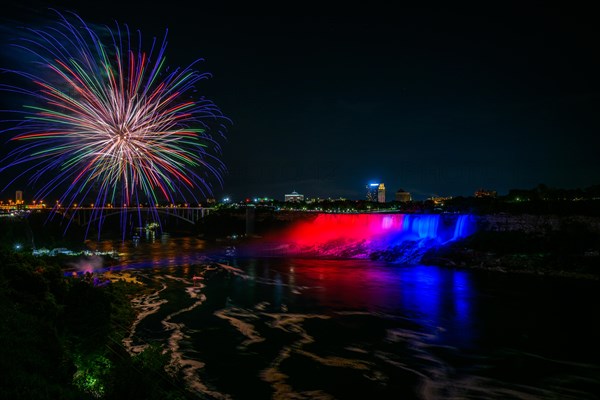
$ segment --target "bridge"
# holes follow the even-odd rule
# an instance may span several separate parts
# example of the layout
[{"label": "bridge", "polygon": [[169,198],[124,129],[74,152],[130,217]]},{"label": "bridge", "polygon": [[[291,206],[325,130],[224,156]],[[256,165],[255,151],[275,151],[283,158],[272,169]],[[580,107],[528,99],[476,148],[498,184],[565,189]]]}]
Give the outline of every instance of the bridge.
[{"label": "bridge", "polygon": [[160,216],[182,220],[193,225],[209,214],[215,208],[201,207],[172,206],[158,207],[115,207],[111,206],[97,207],[87,207],[79,206],[67,208],[61,207],[46,210],[60,214],[69,219],[81,225],[92,224],[102,219],[117,215],[126,215],[134,218],[139,217],[142,221],[151,220],[155,220]]}]

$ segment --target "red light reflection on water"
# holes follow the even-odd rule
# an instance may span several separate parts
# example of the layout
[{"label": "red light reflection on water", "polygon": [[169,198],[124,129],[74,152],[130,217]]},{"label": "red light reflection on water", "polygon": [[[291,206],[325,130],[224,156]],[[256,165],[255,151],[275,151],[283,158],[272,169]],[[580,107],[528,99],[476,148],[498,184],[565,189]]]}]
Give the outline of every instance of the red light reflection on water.
[{"label": "red light reflection on water", "polygon": [[[280,302],[301,303],[302,308],[306,307],[318,310],[346,311],[390,314],[407,317],[434,330],[443,325],[449,329],[449,334],[467,341],[472,334],[473,304],[473,289],[467,272],[430,266],[418,265],[401,267],[383,263],[360,260],[325,260],[293,259],[263,260],[253,261],[245,269],[251,277],[256,268],[251,266],[255,261],[268,266],[269,276],[276,276],[274,286],[283,286],[274,290],[273,295],[278,298],[286,285],[291,293],[286,295],[287,299],[272,299],[276,303]],[[294,296],[295,289],[300,289],[302,293]],[[265,278],[263,265],[261,278]]]}]

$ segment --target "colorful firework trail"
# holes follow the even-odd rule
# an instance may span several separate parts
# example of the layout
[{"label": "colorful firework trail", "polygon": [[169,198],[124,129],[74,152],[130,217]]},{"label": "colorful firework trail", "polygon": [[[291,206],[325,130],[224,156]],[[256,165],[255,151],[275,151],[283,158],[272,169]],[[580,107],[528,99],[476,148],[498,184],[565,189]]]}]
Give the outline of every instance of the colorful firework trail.
[{"label": "colorful firework trail", "polygon": [[166,34],[161,44],[153,39],[149,53],[142,50],[142,34],[132,35],[127,26],[94,30],[75,14],[66,17],[58,12],[57,26],[40,30],[32,29],[16,46],[29,52],[35,59],[36,73],[19,70],[3,70],[25,78],[34,88],[29,89],[12,85],[2,85],[3,90],[27,95],[31,103],[15,113],[21,117],[16,125],[4,131],[16,134],[11,140],[21,144],[2,161],[0,172],[15,168],[20,169],[17,178],[28,176],[31,183],[40,182],[41,187],[36,195],[36,199],[46,199],[58,188],[65,187],[59,196],[61,205],[68,207],[78,204],[104,205],[108,203],[131,206],[146,203],[151,210],[161,202],[174,203],[178,201],[198,203],[198,198],[211,194],[211,179],[220,182],[224,167],[218,157],[221,148],[209,132],[216,130],[221,137],[228,121],[214,103],[201,97],[194,100],[195,84],[210,75],[193,70],[196,62],[187,67],[170,70],[165,65]]}]

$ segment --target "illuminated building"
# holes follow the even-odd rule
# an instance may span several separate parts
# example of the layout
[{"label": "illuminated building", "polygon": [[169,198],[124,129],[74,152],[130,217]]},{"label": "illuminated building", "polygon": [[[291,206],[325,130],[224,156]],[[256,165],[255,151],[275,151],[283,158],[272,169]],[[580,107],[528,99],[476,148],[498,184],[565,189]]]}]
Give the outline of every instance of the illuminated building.
[{"label": "illuminated building", "polygon": [[290,194],[286,194],[284,195],[285,199],[285,202],[300,202],[304,201],[304,195],[300,194],[295,191],[294,191]]},{"label": "illuminated building", "polygon": [[23,192],[21,190],[17,190],[15,196],[15,201],[18,205],[19,204],[23,203]]},{"label": "illuminated building", "polygon": [[371,183],[366,186],[367,193],[366,194],[366,200],[369,201],[374,202],[378,200],[378,191],[379,183]]},{"label": "illuminated building", "polygon": [[480,189],[478,189],[474,194],[476,198],[480,198],[489,197],[494,198],[497,196],[497,192],[492,190]]},{"label": "illuminated building", "polygon": [[452,197],[451,196],[445,197],[438,196],[434,196],[427,199],[427,200],[431,201],[437,206],[443,206],[445,202],[452,199]]},{"label": "illuminated building", "polygon": [[385,187],[383,183],[380,183],[378,187],[377,194],[377,199],[379,203],[385,203],[386,201],[385,191]]},{"label": "illuminated building", "polygon": [[412,197],[410,193],[402,189],[399,189],[395,194],[395,201],[400,202],[408,202],[412,201]]}]

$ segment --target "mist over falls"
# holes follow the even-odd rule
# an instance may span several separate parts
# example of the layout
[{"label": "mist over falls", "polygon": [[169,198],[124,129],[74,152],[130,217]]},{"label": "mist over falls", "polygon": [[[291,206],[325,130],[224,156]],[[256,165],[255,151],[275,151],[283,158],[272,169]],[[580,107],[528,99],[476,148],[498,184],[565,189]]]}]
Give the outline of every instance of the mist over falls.
[{"label": "mist over falls", "polygon": [[468,236],[475,231],[475,221],[471,215],[445,214],[319,214],[314,220],[298,222],[282,233],[265,238],[265,243],[258,247],[258,252],[267,256],[295,256],[325,258],[370,258],[409,264],[418,263],[428,249]]}]

